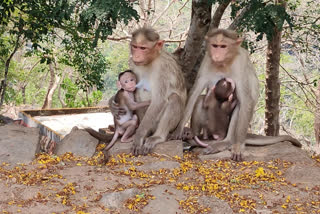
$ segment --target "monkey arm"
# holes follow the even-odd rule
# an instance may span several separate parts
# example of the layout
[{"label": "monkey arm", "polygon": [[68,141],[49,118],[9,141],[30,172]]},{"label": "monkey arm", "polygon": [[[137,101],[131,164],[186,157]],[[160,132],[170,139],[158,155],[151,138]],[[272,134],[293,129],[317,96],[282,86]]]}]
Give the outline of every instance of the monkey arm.
[{"label": "monkey arm", "polygon": [[125,96],[125,102],[128,108],[132,111],[134,111],[140,108],[142,108],[150,105],[151,102],[150,101],[136,102],[130,98],[126,93]]},{"label": "monkey arm", "polygon": [[204,88],[206,88],[208,84],[207,80],[198,75],[198,76],[195,83],[192,88],[188,100],[183,116],[183,117],[178,126],[174,134],[174,135],[176,139],[180,139],[181,138],[183,133],[183,129],[185,125],[188,121],[191,116],[193,110],[196,102],[197,100]]},{"label": "monkey arm", "polygon": [[231,114],[237,103],[237,100],[226,100],[228,101],[224,101],[221,105],[221,109],[227,114]]},{"label": "monkey arm", "polygon": [[145,138],[147,134],[148,133],[156,127],[158,119],[157,117],[159,116],[164,109],[166,104],[166,102],[163,97],[165,96],[160,95],[160,96],[156,98],[152,97],[152,99],[151,103],[148,108],[144,116],[141,121],[136,133],[135,137],[140,138]]},{"label": "monkey arm", "polygon": [[109,107],[112,114],[112,115],[116,117],[116,119],[120,119],[121,114],[122,115],[125,115],[126,114],[126,110],[118,106],[120,105],[114,101],[115,97],[115,95],[111,97],[108,102]]}]

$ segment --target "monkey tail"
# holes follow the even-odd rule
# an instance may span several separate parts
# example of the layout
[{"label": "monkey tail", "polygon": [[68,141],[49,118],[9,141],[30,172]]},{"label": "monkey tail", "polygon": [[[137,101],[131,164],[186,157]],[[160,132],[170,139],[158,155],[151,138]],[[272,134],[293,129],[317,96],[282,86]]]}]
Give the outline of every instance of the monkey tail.
[{"label": "monkey tail", "polygon": [[85,128],[86,131],[92,136],[101,141],[107,142],[111,141],[113,137],[112,136],[114,135],[108,134],[103,134],[98,132],[93,129],[88,127],[89,128]]},{"label": "monkey tail", "polygon": [[259,146],[275,144],[280,142],[287,141],[291,142],[294,146],[301,148],[302,146],[302,144],[296,139],[288,135],[274,136],[266,136],[251,134],[247,134],[247,139],[246,137],[245,144],[248,145],[252,145]]},{"label": "monkey tail", "polygon": [[196,136],[194,138],[197,144],[202,147],[206,147],[205,148],[209,146],[210,145],[203,142]]},{"label": "monkey tail", "polygon": [[116,130],[111,141],[105,149],[104,147],[104,151],[106,151],[110,150],[115,143],[118,138],[119,134],[119,132],[116,128]]}]

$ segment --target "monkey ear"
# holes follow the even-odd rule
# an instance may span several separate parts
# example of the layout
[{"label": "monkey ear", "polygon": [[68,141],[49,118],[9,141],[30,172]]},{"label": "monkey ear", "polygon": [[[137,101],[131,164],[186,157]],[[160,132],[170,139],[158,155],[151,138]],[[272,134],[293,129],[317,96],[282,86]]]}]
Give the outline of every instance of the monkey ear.
[{"label": "monkey ear", "polygon": [[117,81],[117,88],[120,89],[122,88],[121,85],[120,81]]},{"label": "monkey ear", "polygon": [[237,46],[240,46],[244,39],[242,38],[238,38],[235,43]]},{"label": "monkey ear", "polygon": [[160,50],[161,50],[164,44],[164,40],[158,40],[156,44],[156,47]]}]

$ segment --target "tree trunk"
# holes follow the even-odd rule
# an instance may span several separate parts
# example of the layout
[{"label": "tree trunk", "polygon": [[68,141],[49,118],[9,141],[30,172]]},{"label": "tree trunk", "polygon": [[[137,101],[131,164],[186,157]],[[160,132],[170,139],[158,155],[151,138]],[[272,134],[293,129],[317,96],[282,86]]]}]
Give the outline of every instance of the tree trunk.
[{"label": "tree trunk", "polygon": [[49,65],[50,75],[50,81],[47,94],[43,105],[42,108],[43,109],[47,109],[51,108],[52,104],[52,98],[55,91],[58,85],[60,78],[59,76],[55,74],[55,70],[56,70],[53,65],[53,63],[52,61]]},{"label": "tree trunk", "polygon": [[228,6],[230,4],[231,0],[226,1],[219,5],[211,20],[211,15],[212,5],[208,1],[202,0],[198,1],[194,0],[192,2],[192,7],[191,22],[190,27],[184,48],[177,52],[183,71],[185,75],[187,90],[190,90],[194,82],[201,62],[205,52],[205,44],[204,40],[205,36],[209,29],[218,27],[224,12]]},{"label": "tree trunk", "polygon": [[[274,26],[274,33],[272,39],[268,42],[267,51],[266,74],[265,97],[266,106],[265,113],[265,134],[268,136],[275,136],[279,135],[279,116],[280,88],[279,71],[281,48],[281,30]],[[285,3],[281,1],[281,3],[285,8]]]},{"label": "tree trunk", "polygon": [[25,85],[21,87],[23,100],[23,103],[25,106],[26,102],[26,86],[28,85]]},{"label": "tree trunk", "polygon": [[0,83],[0,108],[3,105],[5,92],[6,90],[7,82],[7,78],[11,61],[12,58],[17,51],[20,46],[20,41],[21,35],[20,33],[17,37],[16,42],[15,40],[15,45],[14,49],[8,58],[5,63],[5,69],[4,78]]},{"label": "tree trunk", "polygon": [[315,113],[315,118],[314,127],[316,143],[317,143],[319,147],[320,145],[320,79],[318,82],[318,86],[316,94],[316,109],[314,115]]},{"label": "tree trunk", "polygon": [[182,69],[185,76],[187,89],[189,90],[192,86],[196,76],[196,72],[192,70],[201,52],[201,46],[204,40],[205,35],[208,31],[211,20],[211,15],[212,5],[206,0],[192,0],[192,8],[190,28],[188,34],[185,44],[184,49],[179,51],[179,60],[181,63]]}]

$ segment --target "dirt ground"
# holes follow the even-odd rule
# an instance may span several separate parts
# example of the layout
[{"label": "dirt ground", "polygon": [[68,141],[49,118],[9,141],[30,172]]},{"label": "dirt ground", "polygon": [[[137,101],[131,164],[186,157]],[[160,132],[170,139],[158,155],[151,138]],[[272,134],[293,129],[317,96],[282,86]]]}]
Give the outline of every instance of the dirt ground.
[{"label": "dirt ground", "polygon": [[[320,213],[320,187],[318,177],[314,177],[314,181],[306,179],[304,182],[298,179],[298,183],[293,182],[297,177],[320,170],[320,157],[313,157],[313,163],[302,167],[291,162],[278,159],[270,161],[260,161],[236,162],[225,160],[216,160],[202,161],[196,155],[186,152],[183,158],[152,155],[141,157],[134,157],[124,154],[111,158],[106,165],[100,165],[96,162],[98,158],[90,158],[76,157],[68,153],[60,157],[43,154],[30,164],[13,167],[3,162],[0,168],[0,212],[5,213],[121,213]],[[293,170],[300,173],[301,175],[292,174]],[[113,193],[125,193],[116,195]]]},{"label": "dirt ground", "polygon": [[129,214],[133,213],[154,214],[217,213],[221,214],[240,213],[257,213],[261,214],[278,213],[320,213],[320,155],[312,156],[304,150],[293,146],[287,142],[275,145],[260,147],[247,147],[247,153],[243,162],[228,161],[229,153],[225,153],[214,155],[201,155],[194,151],[185,152],[181,157],[169,155],[164,153],[156,153],[146,156],[133,157],[129,154],[119,154],[112,156],[106,164],[101,164],[101,153],[97,153],[93,158],[76,156],[71,153],[66,153],[60,156],[44,154],[40,154],[29,164],[16,164],[0,163],[0,213],[24,213],[28,214],[61,213],[92,214],[109,213]]}]

